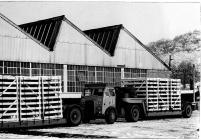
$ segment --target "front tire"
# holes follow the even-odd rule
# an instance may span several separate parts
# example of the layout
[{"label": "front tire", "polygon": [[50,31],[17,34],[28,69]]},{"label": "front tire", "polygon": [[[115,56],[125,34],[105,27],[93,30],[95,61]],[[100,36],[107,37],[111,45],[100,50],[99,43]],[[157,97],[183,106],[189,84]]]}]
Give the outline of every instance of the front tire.
[{"label": "front tire", "polygon": [[72,107],[72,109],[71,107],[67,115],[67,124],[70,126],[78,126],[81,122],[82,118],[82,114],[80,108],[76,107]]},{"label": "front tire", "polygon": [[112,124],[116,121],[117,117],[116,111],[113,109],[108,109],[105,115],[105,119],[107,123],[108,124]]},{"label": "front tire", "polygon": [[187,106],[186,104],[182,113],[183,117],[186,118],[190,118],[192,114],[192,108],[190,104],[187,104]]}]

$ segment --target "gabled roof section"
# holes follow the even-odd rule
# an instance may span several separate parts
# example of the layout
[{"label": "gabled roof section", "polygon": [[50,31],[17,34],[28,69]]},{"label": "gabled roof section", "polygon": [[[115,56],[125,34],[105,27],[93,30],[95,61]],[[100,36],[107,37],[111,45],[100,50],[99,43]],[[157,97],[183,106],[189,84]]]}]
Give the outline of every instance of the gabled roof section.
[{"label": "gabled roof section", "polygon": [[119,35],[120,31],[122,27],[121,23],[120,25],[109,26],[107,27],[100,28],[87,30],[83,31],[86,34],[98,44],[102,47],[101,48],[107,52],[112,56],[114,56],[114,54],[115,50]]},{"label": "gabled roof section", "polygon": [[135,36],[129,31],[124,27],[122,25],[122,29],[130,35],[128,36],[130,36],[135,40],[144,48],[151,54],[160,62],[169,70],[171,70],[169,66],[161,59],[155,54],[146,46]]},{"label": "gabled roof section", "polygon": [[43,20],[41,20],[29,23],[19,25],[19,27],[28,33],[43,44],[44,45],[51,51],[55,50],[54,49],[54,46],[56,42],[57,37],[61,26],[62,20],[63,20],[65,16],[63,15],[61,16],[55,17]]},{"label": "gabled roof section", "polygon": [[47,47],[39,42],[39,41],[26,32],[13,22],[1,13],[0,14],[0,18],[1,18],[9,24],[24,34],[29,38],[34,41],[45,49],[47,49]]}]

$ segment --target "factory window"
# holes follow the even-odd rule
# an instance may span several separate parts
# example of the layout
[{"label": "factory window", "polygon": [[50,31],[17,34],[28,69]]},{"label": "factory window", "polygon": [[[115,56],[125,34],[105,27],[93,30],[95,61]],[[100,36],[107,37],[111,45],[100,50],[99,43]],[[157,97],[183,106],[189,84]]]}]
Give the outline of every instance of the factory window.
[{"label": "factory window", "polygon": [[76,92],[81,92],[84,87],[84,86],[87,82],[88,81],[87,78],[87,71],[85,70],[79,70],[77,71],[76,72]]},{"label": "factory window", "polygon": [[53,66],[52,64],[43,63],[42,65],[41,63],[41,75],[45,76],[49,76],[54,75],[54,72],[52,72]]},{"label": "factory window", "polygon": [[41,64],[39,63],[32,63],[32,65],[30,66],[32,66],[31,70],[32,74],[32,76],[41,76]]},{"label": "factory window", "polygon": [[21,62],[21,75],[26,76],[30,76],[30,63],[28,62]]},{"label": "factory window", "polygon": [[96,82],[95,73],[96,73],[95,68],[96,67],[93,67],[89,66],[88,69],[88,81],[89,83],[93,83]]},{"label": "factory window", "polygon": [[146,77],[147,76],[147,72],[146,69],[135,69],[125,68],[124,71],[124,77],[127,78],[135,78]]},{"label": "factory window", "polygon": [[62,76],[63,74],[63,65],[61,64],[55,64],[55,75]]},{"label": "factory window", "polygon": [[96,67],[96,70],[97,82],[102,83],[104,82],[104,74],[103,67]]},{"label": "factory window", "polygon": [[7,75],[20,75],[20,62],[8,61],[4,61],[4,74]]},{"label": "factory window", "polygon": [[75,70],[73,70],[72,71],[73,67],[69,67],[71,68],[67,67],[71,70],[68,70],[67,74],[68,84],[68,91],[71,92],[75,92],[75,82],[76,84],[75,77]]},{"label": "factory window", "polygon": [[104,68],[104,73],[105,83],[106,83],[111,86],[115,85],[114,84],[114,68],[111,68],[108,67]]},{"label": "factory window", "polygon": [[127,78],[131,78],[131,73],[129,68],[125,68],[124,71],[124,77]]},{"label": "factory window", "polygon": [[3,61],[0,61],[0,74],[4,74],[3,69],[4,68],[3,65]]},{"label": "factory window", "polygon": [[115,68],[114,79],[114,85],[116,86],[120,86],[121,82],[120,83],[121,79],[121,68]]}]

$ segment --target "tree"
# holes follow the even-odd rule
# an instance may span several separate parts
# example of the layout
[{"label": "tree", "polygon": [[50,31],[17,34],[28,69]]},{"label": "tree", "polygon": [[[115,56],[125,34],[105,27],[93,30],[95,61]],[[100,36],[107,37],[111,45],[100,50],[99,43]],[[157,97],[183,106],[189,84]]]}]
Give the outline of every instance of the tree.
[{"label": "tree", "polygon": [[148,44],[148,46],[155,54],[160,56],[166,54],[171,54],[176,52],[185,51],[190,52],[195,51],[200,48],[201,48],[201,37],[200,39],[201,32],[197,30],[195,30],[195,31],[184,34],[177,36],[172,40],[166,39],[161,39],[155,42],[152,42]]},{"label": "tree", "polygon": [[155,54],[160,56],[161,55],[171,53],[174,51],[174,45],[172,40],[164,39],[160,39],[162,40],[157,40],[159,41],[149,43],[148,45],[150,48]]},{"label": "tree", "polygon": [[195,82],[198,82],[200,79],[200,74],[198,70],[193,68],[193,63],[191,62],[183,61],[177,66],[173,65],[172,68],[172,74],[171,76],[172,78],[181,79],[181,83],[184,85],[184,89],[186,84],[190,84],[193,79],[193,71],[195,75]]},{"label": "tree", "polygon": [[195,30],[195,31],[187,33],[182,35],[176,36],[173,40],[174,47],[176,52],[183,51],[191,52],[196,50],[201,47],[201,45],[200,40],[201,42],[200,35],[200,31]]},{"label": "tree", "polygon": [[195,82],[199,81],[200,79],[200,74],[198,70],[199,69],[201,69],[201,65],[199,60],[198,62],[198,58],[200,57],[201,45],[201,32],[196,30],[195,31],[187,33],[177,36],[173,39],[172,40],[166,39],[161,39],[155,42],[148,43],[148,47],[165,62],[168,63],[169,61],[169,57],[170,53],[173,57],[172,66],[172,73],[171,77],[174,78],[181,79],[182,84],[185,86],[185,84],[189,84],[191,82],[189,81],[193,79],[193,65],[194,63],[196,67],[195,74]]}]

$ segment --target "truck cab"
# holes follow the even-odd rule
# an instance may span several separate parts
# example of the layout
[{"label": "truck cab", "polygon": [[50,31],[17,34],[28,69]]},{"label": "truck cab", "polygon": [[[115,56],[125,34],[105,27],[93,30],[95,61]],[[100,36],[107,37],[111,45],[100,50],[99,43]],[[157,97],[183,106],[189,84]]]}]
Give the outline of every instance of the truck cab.
[{"label": "truck cab", "polygon": [[88,123],[91,120],[93,120],[97,118],[104,118],[108,124],[111,124],[115,122],[117,117],[116,110],[116,97],[115,90],[113,87],[109,87],[105,85],[107,84],[86,84],[83,92],[82,95],[81,101],[81,105],[83,109],[83,121],[84,123]]}]

